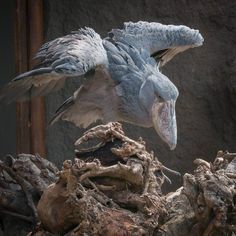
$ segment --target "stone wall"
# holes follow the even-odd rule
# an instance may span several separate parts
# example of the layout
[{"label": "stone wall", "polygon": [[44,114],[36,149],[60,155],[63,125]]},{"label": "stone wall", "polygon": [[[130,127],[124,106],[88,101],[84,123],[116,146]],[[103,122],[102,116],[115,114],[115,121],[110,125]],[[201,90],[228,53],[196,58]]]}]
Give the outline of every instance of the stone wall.
[{"label": "stone wall", "polygon": [[[147,142],[149,149],[154,150],[160,160],[172,169],[178,170],[182,173],[189,172],[193,169],[192,160],[196,157],[204,157],[212,160],[218,149],[228,150],[232,152],[236,150],[236,45],[236,2],[232,0],[225,1],[203,0],[194,1],[186,0],[115,0],[45,0],[45,41],[64,35],[83,26],[88,26],[93,28],[104,37],[108,31],[115,27],[121,26],[124,21],[136,21],[143,20],[160,22],[166,24],[182,24],[199,29],[205,39],[204,46],[190,50],[177,56],[162,70],[178,87],[180,94],[177,104],[178,140],[177,148],[172,152],[159,138],[154,130],[125,125],[128,135],[135,138],[142,136]],[[47,157],[60,165],[63,160],[73,156],[73,144],[83,131],[68,123],[61,121],[47,129]],[[56,109],[79,85],[78,81],[68,82],[64,90],[48,96],[46,100],[47,120],[49,120]],[[180,184],[181,178],[171,177],[174,183],[170,188],[175,188]]]}]

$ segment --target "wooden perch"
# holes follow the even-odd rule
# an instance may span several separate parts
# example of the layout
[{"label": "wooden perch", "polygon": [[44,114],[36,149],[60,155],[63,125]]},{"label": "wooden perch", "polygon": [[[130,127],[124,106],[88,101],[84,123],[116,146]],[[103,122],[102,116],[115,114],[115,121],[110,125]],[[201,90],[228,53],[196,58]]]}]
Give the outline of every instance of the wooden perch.
[{"label": "wooden perch", "polygon": [[[105,125],[96,126],[85,133],[76,143],[76,158],[72,160],[66,160],[63,164],[62,170],[58,171],[53,164],[38,156],[23,154],[16,158],[8,157],[0,163],[1,172],[0,185],[0,213],[4,216],[19,218],[24,221],[32,221],[36,219],[39,223],[29,235],[39,236],[48,235],[65,235],[69,236],[90,235],[120,236],[127,235],[186,236],[226,236],[236,232],[236,213],[235,206],[236,192],[235,188],[236,174],[236,155],[226,152],[219,151],[214,162],[209,163],[199,158],[194,161],[196,168],[193,174],[184,174],[183,179],[183,187],[166,195],[162,195],[161,188],[164,182],[169,179],[163,172],[169,172],[179,175],[179,173],[164,166],[153,153],[146,150],[145,143],[141,138],[137,141],[128,138],[124,133],[119,123],[109,123]],[[84,148],[85,143],[88,147]]]}]

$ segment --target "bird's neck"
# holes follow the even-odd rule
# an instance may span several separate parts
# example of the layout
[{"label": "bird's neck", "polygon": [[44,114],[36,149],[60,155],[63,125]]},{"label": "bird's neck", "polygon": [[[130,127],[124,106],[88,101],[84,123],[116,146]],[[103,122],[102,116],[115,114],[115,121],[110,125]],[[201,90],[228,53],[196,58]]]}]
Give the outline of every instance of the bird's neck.
[{"label": "bird's neck", "polygon": [[120,121],[122,121],[133,124],[143,127],[152,127],[152,121],[150,115],[145,109],[139,102],[139,100],[138,96],[129,97],[127,96],[125,97],[121,97],[119,109],[119,115]]}]

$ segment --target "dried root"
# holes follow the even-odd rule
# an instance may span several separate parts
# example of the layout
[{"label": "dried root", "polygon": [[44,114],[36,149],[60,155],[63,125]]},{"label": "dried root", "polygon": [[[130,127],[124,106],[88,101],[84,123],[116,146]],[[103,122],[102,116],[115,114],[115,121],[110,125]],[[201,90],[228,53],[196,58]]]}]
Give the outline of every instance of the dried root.
[{"label": "dried root", "polygon": [[[58,182],[52,185],[45,191],[38,204],[38,213],[42,223],[45,228],[54,233],[67,233],[67,235],[81,235],[85,234],[92,235],[152,235],[155,229],[158,225],[158,217],[165,215],[164,200],[161,195],[161,187],[165,179],[162,173],[162,165],[153,154],[146,151],[145,144],[141,139],[137,142],[125,136],[120,124],[118,123],[110,123],[108,124],[95,127],[84,134],[75,144],[78,149],[82,143],[83,144],[95,138],[100,140],[101,145],[77,151],[77,158],[75,158],[73,163],[70,161],[65,161],[63,165],[63,170],[59,172],[59,178]],[[116,164],[110,165],[106,165],[103,156],[96,155],[96,150],[107,149],[106,143],[113,143],[109,147],[110,153],[114,155]],[[89,161],[83,158],[83,153],[91,153]],[[74,225],[79,225],[69,233],[68,232]],[[57,215],[57,219],[52,216]]]},{"label": "dried root", "polygon": [[[183,178],[183,188],[179,191],[167,197],[168,200],[171,204],[169,210],[175,217],[165,221],[167,222],[161,228],[167,233],[162,235],[175,235],[212,236],[221,236],[232,235],[233,231],[235,234],[236,216],[235,202],[236,196],[235,186],[236,188],[236,180],[234,176],[236,172],[236,155],[219,151],[215,160],[213,163],[209,163],[201,159],[196,159],[194,162],[197,166],[193,174],[185,174]],[[177,227],[179,227],[183,230],[179,232]],[[163,234],[159,233],[158,236]]]},{"label": "dried root", "polygon": [[7,217],[12,217],[15,221],[16,219],[24,221],[29,222],[33,225],[38,221],[38,215],[36,205],[42,193],[48,186],[50,184],[56,181],[57,177],[56,176],[57,168],[53,164],[42,158],[37,155],[20,154],[15,158],[9,155],[4,158],[0,163],[0,213],[3,223],[6,221]]},{"label": "dried root", "polygon": [[[193,236],[226,236],[236,234],[236,212],[235,208],[236,194],[235,186],[236,176],[236,154],[219,151],[215,160],[211,163],[199,158],[194,161],[197,166],[193,174],[184,174],[183,179],[183,187],[164,196],[160,190],[165,180],[171,182],[164,172],[179,175],[179,173],[164,166],[158,160],[154,153],[146,151],[145,142],[140,138],[137,142],[125,136],[120,123],[110,123],[106,125],[96,126],[85,133],[76,143],[76,158],[64,162],[61,172],[48,161],[37,156],[22,154],[15,159],[10,156],[0,163],[1,174],[0,179],[0,215],[18,218],[26,222],[40,222],[29,235],[39,236],[48,235],[65,235],[69,236],[92,235],[118,236],[122,235]],[[81,146],[89,143],[89,147],[85,149]],[[98,144],[94,144],[94,140],[98,141]]]}]

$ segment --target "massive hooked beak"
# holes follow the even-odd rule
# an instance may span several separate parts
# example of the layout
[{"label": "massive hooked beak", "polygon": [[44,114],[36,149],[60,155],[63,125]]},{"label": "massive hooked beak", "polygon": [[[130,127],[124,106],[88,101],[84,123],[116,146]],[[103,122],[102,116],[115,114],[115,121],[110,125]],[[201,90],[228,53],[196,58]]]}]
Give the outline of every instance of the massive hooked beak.
[{"label": "massive hooked beak", "polygon": [[152,107],[152,119],[154,127],[157,132],[162,139],[164,141],[168,144],[171,150],[172,150],[176,147],[177,141],[177,127],[176,123],[175,106],[175,101],[173,100],[169,100],[171,101],[167,101],[161,102],[155,101],[153,106]]}]

